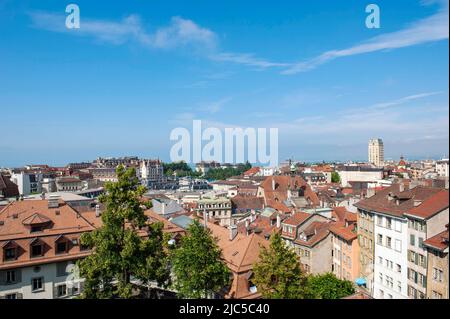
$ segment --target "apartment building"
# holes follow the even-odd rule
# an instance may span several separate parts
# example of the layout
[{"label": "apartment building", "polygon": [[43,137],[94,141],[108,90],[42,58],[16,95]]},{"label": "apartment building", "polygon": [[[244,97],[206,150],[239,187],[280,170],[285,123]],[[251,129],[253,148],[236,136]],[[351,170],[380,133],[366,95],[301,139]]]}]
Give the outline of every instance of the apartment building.
[{"label": "apartment building", "polygon": [[94,230],[94,225],[64,202],[56,198],[49,200],[31,200],[12,202],[0,212],[0,248],[1,252],[0,269],[0,298],[13,299],[21,298],[34,299],[69,298],[79,294],[82,289],[82,280],[76,277],[73,266],[77,260],[88,255],[91,252],[81,245],[79,240],[82,233]]},{"label": "apartment building", "polygon": [[428,279],[427,271],[428,267],[427,258],[427,250],[424,244],[425,241],[443,231],[444,227],[449,221],[449,211],[448,206],[449,202],[448,198],[449,194],[447,190],[442,190],[423,201],[416,200],[413,208],[404,214],[408,221],[408,297],[415,299],[425,299],[427,294],[427,285]]},{"label": "apartment building", "polygon": [[206,212],[209,219],[213,218],[219,221],[220,225],[226,227],[232,225],[232,204],[230,199],[216,197],[218,198],[205,198],[201,199],[197,202],[197,206],[196,211],[199,216],[203,216],[203,213]]},{"label": "apartment building", "polygon": [[368,158],[369,162],[378,167],[380,167],[384,165],[384,145],[382,140],[378,138],[377,139],[373,139],[369,140],[368,147]]},{"label": "apartment building", "polygon": [[356,222],[343,221],[335,223],[330,226],[331,238],[333,252],[332,253],[332,271],[336,276],[337,278],[354,282],[359,276],[359,246],[357,238],[356,226]]},{"label": "apartment building", "polygon": [[[378,192],[373,196],[357,203],[359,229],[358,234],[360,238],[361,249],[360,258],[362,267],[370,268],[368,264],[362,265],[363,259],[367,257],[370,248],[363,247],[364,241],[371,240],[374,244],[372,258],[373,271],[371,292],[373,297],[381,299],[402,298],[420,298],[426,288],[426,257],[421,244],[427,237],[432,235],[434,230],[448,223],[448,209],[445,213],[445,204],[448,208],[448,191],[436,188],[417,186],[413,188],[406,188],[404,184],[396,184]],[[371,237],[369,230],[373,222],[373,232]],[[360,271],[362,277],[366,279],[364,272]]]},{"label": "apartment building", "polygon": [[446,225],[446,230],[424,241],[424,245],[428,252],[428,267],[427,276],[428,280],[427,289],[427,298],[432,299],[448,299],[450,295],[449,292],[449,255],[448,257],[449,249],[449,224]]},{"label": "apartment building", "polygon": [[374,251],[375,247],[374,238],[374,214],[369,211],[363,210],[365,209],[358,208],[357,216],[357,220],[358,230],[357,230],[359,250],[360,251],[359,258],[359,273],[361,284],[361,288],[371,295],[372,295],[373,291],[373,279]]},{"label": "apartment building", "polygon": [[316,274],[320,274],[332,271],[332,253],[333,249],[330,232],[331,220],[319,214],[311,214],[303,212],[297,212],[290,217],[284,220],[281,224],[281,235],[285,243],[295,251],[299,257],[301,266],[306,273]]}]

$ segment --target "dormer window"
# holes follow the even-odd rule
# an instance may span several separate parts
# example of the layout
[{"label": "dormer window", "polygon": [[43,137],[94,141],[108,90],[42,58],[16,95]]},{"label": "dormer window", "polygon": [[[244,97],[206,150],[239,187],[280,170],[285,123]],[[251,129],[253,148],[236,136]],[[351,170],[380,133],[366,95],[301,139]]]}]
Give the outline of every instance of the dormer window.
[{"label": "dormer window", "polygon": [[36,238],[32,240],[30,244],[30,256],[31,258],[44,256],[43,255],[44,253],[44,243],[37,238]]},{"label": "dormer window", "polygon": [[62,235],[60,235],[55,241],[55,246],[56,254],[63,254],[68,252],[69,244],[69,242],[67,238],[66,238]]},{"label": "dormer window", "polygon": [[42,232],[43,230],[43,226],[32,226],[30,232],[33,233],[38,232]]},{"label": "dormer window", "polygon": [[18,256],[18,247],[16,243],[12,241],[7,241],[3,246],[3,261],[9,261],[16,260]]}]

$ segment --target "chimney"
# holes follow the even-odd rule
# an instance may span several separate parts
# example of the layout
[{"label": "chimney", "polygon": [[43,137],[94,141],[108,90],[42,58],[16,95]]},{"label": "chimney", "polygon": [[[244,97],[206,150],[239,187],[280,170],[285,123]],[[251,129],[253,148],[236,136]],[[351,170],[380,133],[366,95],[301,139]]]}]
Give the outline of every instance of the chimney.
[{"label": "chimney", "polygon": [[58,208],[59,206],[59,196],[55,195],[49,195],[48,200],[48,208]]},{"label": "chimney", "polygon": [[277,214],[276,225],[277,228],[279,229],[281,226],[281,219],[280,214]]},{"label": "chimney", "polygon": [[405,190],[405,186],[403,182],[402,181],[399,185],[399,192],[403,192]]},{"label": "chimney", "polygon": [[237,226],[235,225],[230,225],[229,228],[229,237],[230,235],[229,240],[231,241],[236,237],[237,233]]},{"label": "chimney", "polygon": [[247,229],[249,226],[249,221],[247,218],[245,221],[245,228]]},{"label": "chimney", "polygon": [[208,215],[206,209],[203,211],[203,216],[204,224],[205,228],[209,227],[207,225],[208,219]]},{"label": "chimney", "polygon": [[95,215],[96,217],[100,217],[101,214],[100,210],[100,206],[98,203],[95,207]]},{"label": "chimney", "polygon": [[272,190],[275,190],[275,180],[272,176]]},{"label": "chimney", "polygon": [[251,218],[251,222],[254,222],[256,218],[256,212],[254,211],[252,211]]}]

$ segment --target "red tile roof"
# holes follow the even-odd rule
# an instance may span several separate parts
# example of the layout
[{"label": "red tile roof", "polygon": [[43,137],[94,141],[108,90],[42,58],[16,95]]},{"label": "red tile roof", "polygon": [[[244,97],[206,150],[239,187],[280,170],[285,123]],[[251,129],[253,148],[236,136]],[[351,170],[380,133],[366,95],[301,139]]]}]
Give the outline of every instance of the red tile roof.
[{"label": "red tile roof", "polygon": [[445,249],[449,247],[449,230],[447,225],[447,229],[444,231],[424,241],[424,245],[438,250],[440,251],[444,251]]},{"label": "red tile roof", "polygon": [[355,204],[355,206],[361,209],[378,212],[400,217],[415,207],[414,203],[418,201],[424,201],[430,197],[441,191],[441,189],[421,186],[417,186],[411,189],[405,186],[402,192],[400,188],[400,184],[395,184],[380,191],[374,195],[366,199],[364,199]]},{"label": "red tile roof", "polygon": [[444,189],[426,199],[419,205],[411,209],[407,213],[407,215],[411,215],[417,217],[425,219],[429,218],[449,207],[449,191]]}]

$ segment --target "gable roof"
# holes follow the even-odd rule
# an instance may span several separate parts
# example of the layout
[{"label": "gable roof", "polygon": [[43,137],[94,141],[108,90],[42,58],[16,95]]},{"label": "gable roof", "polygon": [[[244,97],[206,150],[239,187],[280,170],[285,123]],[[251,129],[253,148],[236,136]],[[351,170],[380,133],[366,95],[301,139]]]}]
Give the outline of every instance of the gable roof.
[{"label": "gable roof", "polygon": [[449,231],[448,226],[447,224],[447,229],[444,231],[428,239],[423,242],[426,247],[428,247],[441,251],[443,251],[449,247]]}]

